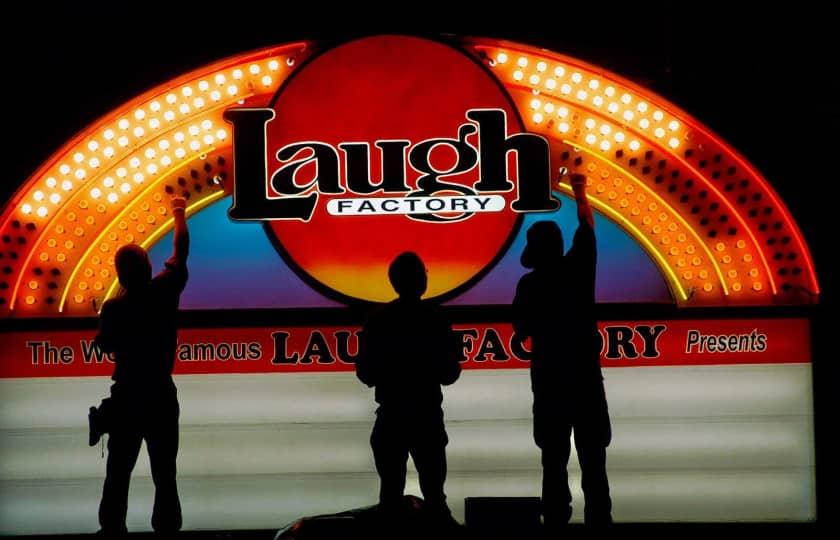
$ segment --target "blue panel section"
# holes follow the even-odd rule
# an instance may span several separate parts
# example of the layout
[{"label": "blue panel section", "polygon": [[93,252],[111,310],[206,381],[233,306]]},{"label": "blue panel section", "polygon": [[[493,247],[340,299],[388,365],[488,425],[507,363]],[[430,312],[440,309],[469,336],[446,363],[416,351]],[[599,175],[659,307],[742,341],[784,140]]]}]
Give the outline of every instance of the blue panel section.
[{"label": "blue panel section", "polygon": [[[231,222],[226,213],[230,203],[229,199],[223,199],[191,217],[189,223],[191,236],[190,279],[181,301],[182,309],[237,309],[260,308],[333,307],[340,304],[325,297],[310,287],[287,266],[272,245],[260,223]],[[596,294],[598,302],[672,302],[671,295],[661,274],[651,259],[629,235],[611,221],[596,213],[595,223],[598,246],[598,261]],[[564,234],[568,247],[577,225],[574,201],[560,194],[563,204],[558,211],[547,214],[532,214],[525,217],[522,228],[508,251],[494,268],[479,283],[449,303],[455,305],[504,304],[512,301],[517,281],[526,270],[519,263],[528,227],[536,221],[550,219],[557,222]],[[155,269],[160,269],[172,251],[172,235],[171,231],[150,249],[150,257]]]},{"label": "blue panel section", "polygon": [[[342,305],[324,297],[302,281],[285,263],[274,248],[259,222],[232,222],[227,215],[231,199],[223,199],[189,218],[191,247],[189,260],[190,278],[181,299],[181,309],[219,309],[329,307]],[[163,262],[171,256],[173,232],[169,232],[149,250],[154,269],[162,268]]]}]

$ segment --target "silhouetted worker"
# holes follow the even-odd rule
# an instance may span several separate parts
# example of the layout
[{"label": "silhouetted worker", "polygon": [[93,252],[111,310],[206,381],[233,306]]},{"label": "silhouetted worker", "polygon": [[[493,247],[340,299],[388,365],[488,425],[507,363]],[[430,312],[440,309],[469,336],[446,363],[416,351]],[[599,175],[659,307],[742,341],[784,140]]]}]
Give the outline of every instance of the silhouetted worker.
[{"label": "silhouetted worker", "polygon": [[579,224],[570,250],[565,256],[562,233],[554,221],[541,221],[533,224],[527,234],[527,244],[521,256],[522,266],[534,269],[519,280],[514,301],[514,329],[520,339],[530,337],[533,355],[530,372],[533,392],[534,438],[542,452],[543,478],[542,503],[546,526],[555,527],[567,523],[572,513],[567,471],[572,430],[580,464],[585,504],[584,518],[587,524],[611,523],[611,504],[606,469],[606,449],[612,437],[599,359],[600,344],[595,315],[595,287],[596,247],[592,212],[585,195],[585,176],[573,173],[571,180],[575,196]]},{"label": "silhouetted worker", "polygon": [[119,281],[125,292],[102,306],[99,332],[95,341],[101,349],[114,354],[115,366],[111,391],[114,413],[108,444],[107,470],[99,512],[101,533],[112,536],[125,534],[129,483],[143,440],[147,445],[155,491],[152,526],[156,532],[171,533],[179,530],[182,523],[181,509],[176,485],[176,462],[179,440],[179,404],[172,376],[177,338],[177,317],[180,295],[187,282],[187,262],[189,239],[185,216],[185,199],[176,196],[171,203],[174,220],[174,254],[165,264],[165,269],[153,277],[151,265],[145,250],[137,245],[125,245],[116,252],[115,263]]},{"label": "silhouetted worker", "polygon": [[430,517],[449,525],[453,523],[444,492],[446,469],[445,447],[448,442],[443,419],[441,385],[453,384],[460,375],[459,348],[451,327],[431,305],[420,300],[427,287],[427,271],[421,259],[415,253],[405,252],[396,257],[389,269],[390,281],[399,297],[373,314],[366,324],[360,337],[360,350],[356,365],[357,376],[364,384],[375,388],[375,399],[379,403],[376,420],[370,440],[380,481],[380,507],[388,515],[394,515],[402,505],[406,474],[406,462],[410,452],[418,472],[420,485]]}]

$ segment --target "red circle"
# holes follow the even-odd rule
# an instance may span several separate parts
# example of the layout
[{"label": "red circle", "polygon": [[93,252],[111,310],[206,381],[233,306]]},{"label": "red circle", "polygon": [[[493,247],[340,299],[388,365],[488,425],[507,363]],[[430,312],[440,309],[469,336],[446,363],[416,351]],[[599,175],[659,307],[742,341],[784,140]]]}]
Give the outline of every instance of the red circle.
[{"label": "red circle", "polygon": [[[406,152],[422,140],[442,138],[457,139],[459,126],[470,122],[465,115],[469,109],[500,109],[506,112],[509,133],[524,131],[521,122],[506,93],[492,76],[472,58],[450,46],[430,40],[401,36],[378,36],[354,41],[326,51],[305,65],[280,90],[273,106],[277,117],[267,125],[269,179],[285,163],[278,160],[276,151],[290,144],[315,140],[335,147],[338,156],[340,185],[346,189],[345,156],[337,145],[346,142],[366,142],[370,145],[369,164],[372,184],[380,180],[381,157],[374,143],[383,140],[406,140],[412,142]],[[469,283],[494,263],[501,250],[505,248],[518,223],[518,215],[509,209],[516,192],[499,193],[507,200],[503,212],[476,213],[460,222],[422,222],[403,215],[337,216],[328,214],[327,203],[330,199],[400,197],[406,194],[375,192],[365,196],[348,192],[341,194],[320,194],[313,215],[308,222],[289,220],[271,221],[269,228],[287,259],[307,276],[343,298],[385,302],[395,297],[387,278],[388,264],[402,251],[414,251],[425,261],[429,284],[425,297],[439,297]],[[458,157],[451,148],[438,146],[429,154],[434,167],[448,170]],[[478,167],[440,180],[472,187],[479,175]],[[313,163],[301,167],[294,182],[305,187],[316,176]],[[419,174],[405,161],[407,186],[414,192]],[[465,139],[473,146],[478,145],[475,133]],[[509,178],[516,178],[512,160],[509,164]],[[291,161],[305,159],[306,153],[295,156]],[[312,188],[301,195],[317,192]]]}]

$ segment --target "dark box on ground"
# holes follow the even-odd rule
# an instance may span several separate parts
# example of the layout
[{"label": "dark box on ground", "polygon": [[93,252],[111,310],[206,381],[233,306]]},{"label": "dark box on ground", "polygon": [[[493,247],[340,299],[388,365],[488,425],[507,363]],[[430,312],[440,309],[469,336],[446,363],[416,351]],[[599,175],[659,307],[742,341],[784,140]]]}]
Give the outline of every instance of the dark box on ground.
[{"label": "dark box on ground", "polygon": [[472,530],[492,531],[496,532],[507,531],[517,531],[521,533],[539,529],[541,525],[541,503],[539,497],[467,497],[465,501],[465,521],[468,528]]}]

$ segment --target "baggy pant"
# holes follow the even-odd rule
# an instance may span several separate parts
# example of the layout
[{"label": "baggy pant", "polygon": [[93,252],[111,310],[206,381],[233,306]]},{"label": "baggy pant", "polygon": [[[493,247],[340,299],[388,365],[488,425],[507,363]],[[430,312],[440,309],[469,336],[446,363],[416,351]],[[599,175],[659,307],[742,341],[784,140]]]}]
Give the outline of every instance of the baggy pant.
[{"label": "baggy pant", "polygon": [[540,387],[535,387],[534,414],[534,439],[542,453],[543,476],[542,495],[543,513],[546,524],[554,525],[567,523],[572,513],[567,467],[571,449],[570,439],[573,432],[582,476],[582,486],[585,502],[584,518],[586,523],[611,523],[611,502],[606,467],[606,451],[611,439],[611,430],[607,406],[602,382],[580,385],[572,394],[565,394],[557,389],[541,391]]},{"label": "baggy pant", "polygon": [[174,387],[162,396],[128,397],[113,391],[116,408],[115,424],[109,434],[106,476],[99,511],[99,521],[103,532],[114,534],[126,533],[126,518],[130,478],[140,450],[142,441],[146,442],[155,489],[155,495],[151,527],[157,532],[174,532],[180,530],[182,523],[181,510],[176,481],[176,463],[179,441],[179,405]]},{"label": "baggy pant", "polygon": [[428,510],[448,512],[444,487],[447,470],[445,450],[448,440],[443,421],[443,413],[439,410],[432,414],[424,415],[415,415],[391,413],[380,408],[370,439],[377,471],[380,478],[380,505],[384,508],[398,508],[402,503],[406,478],[406,466],[408,455],[411,455],[418,473],[420,487]]}]

